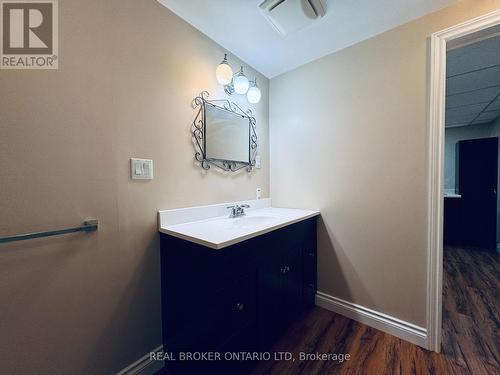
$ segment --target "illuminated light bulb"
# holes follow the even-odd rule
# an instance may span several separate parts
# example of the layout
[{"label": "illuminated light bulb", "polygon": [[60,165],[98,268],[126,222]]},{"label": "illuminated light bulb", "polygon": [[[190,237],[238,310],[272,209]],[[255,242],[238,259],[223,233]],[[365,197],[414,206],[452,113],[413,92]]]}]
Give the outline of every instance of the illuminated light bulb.
[{"label": "illuminated light bulb", "polygon": [[231,67],[229,65],[227,59],[227,54],[225,54],[224,57],[223,61],[219,64],[216,70],[216,77],[218,82],[222,85],[226,85],[230,84],[233,76],[233,72]]},{"label": "illuminated light bulb", "polygon": [[246,94],[249,89],[250,84],[248,78],[244,75],[243,71],[243,67],[241,67],[240,70],[236,76],[234,76],[233,81],[234,88],[236,93],[241,94]]},{"label": "illuminated light bulb", "polygon": [[256,79],[250,83],[250,87],[248,90],[247,95],[247,99],[249,103],[254,104],[258,103],[260,101],[261,97],[261,92],[258,86],[257,85]]}]

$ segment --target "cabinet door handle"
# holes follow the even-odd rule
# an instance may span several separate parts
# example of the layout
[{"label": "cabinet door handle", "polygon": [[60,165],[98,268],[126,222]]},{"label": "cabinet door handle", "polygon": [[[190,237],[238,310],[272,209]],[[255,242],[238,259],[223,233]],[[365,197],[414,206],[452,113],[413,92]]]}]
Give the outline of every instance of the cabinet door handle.
[{"label": "cabinet door handle", "polygon": [[243,311],[245,307],[246,306],[242,303],[238,303],[237,302],[236,307],[238,311]]},{"label": "cabinet door handle", "polygon": [[282,272],[280,273],[284,274],[290,271],[290,267],[289,266],[285,266],[279,270]]}]

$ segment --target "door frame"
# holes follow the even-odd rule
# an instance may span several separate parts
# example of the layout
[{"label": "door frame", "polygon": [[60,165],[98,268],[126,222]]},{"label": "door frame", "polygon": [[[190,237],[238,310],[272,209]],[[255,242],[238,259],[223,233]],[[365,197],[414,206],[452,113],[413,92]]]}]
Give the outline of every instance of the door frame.
[{"label": "door frame", "polygon": [[434,33],[430,36],[430,57],[429,61],[430,73],[428,143],[428,161],[429,179],[428,192],[429,196],[428,203],[427,287],[427,349],[440,352],[441,348],[442,326],[442,292],[443,270],[443,243],[444,157],[445,125],[446,52],[448,47],[458,46],[460,39],[465,40],[467,35],[500,25],[500,9],[487,14]]}]

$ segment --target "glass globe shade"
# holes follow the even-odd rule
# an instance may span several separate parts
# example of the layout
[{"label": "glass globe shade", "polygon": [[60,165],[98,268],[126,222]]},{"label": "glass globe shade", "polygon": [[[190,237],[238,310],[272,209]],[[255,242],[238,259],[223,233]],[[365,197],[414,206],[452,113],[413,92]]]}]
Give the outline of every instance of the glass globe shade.
[{"label": "glass globe shade", "polygon": [[249,103],[255,104],[259,102],[261,98],[261,93],[260,89],[256,86],[253,86],[249,88],[247,94],[247,99]]},{"label": "glass globe shade", "polygon": [[236,93],[241,94],[246,94],[249,88],[249,81],[247,77],[242,73],[240,73],[234,77],[233,82],[234,88]]},{"label": "glass globe shade", "polygon": [[233,73],[232,69],[227,63],[223,62],[219,64],[216,70],[216,77],[218,82],[222,85],[226,85],[230,83],[232,79],[233,75]]}]

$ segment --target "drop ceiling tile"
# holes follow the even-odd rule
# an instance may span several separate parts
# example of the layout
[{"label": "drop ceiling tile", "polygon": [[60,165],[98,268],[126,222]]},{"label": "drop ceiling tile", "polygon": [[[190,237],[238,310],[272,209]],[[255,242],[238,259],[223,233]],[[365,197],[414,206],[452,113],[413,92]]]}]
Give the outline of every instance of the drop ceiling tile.
[{"label": "drop ceiling tile", "polygon": [[449,95],[466,92],[473,90],[485,88],[500,85],[500,66],[498,66],[493,68],[485,70],[477,71],[454,77],[448,78],[447,77],[446,88],[447,95]]},{"label": "drop ceiling tile", "polygon": [[447,125],[452,124],[469,124],[473,120],[483,111],[487,104],[488,103],[482,103],[484,104],[479,104],[467,106],[458,107],[453,109],[447,109],[445,115],[445,122]]},{"label": "drop ceiling tile", "polygon": [[497,100],[493,102],[488,106],[487,111],[496,110],[500,110],[500,100]]},{"label": "drop ceiling tile", "polygon": [[456,123],[446,123],[445,126],[446,128],[459,127],[463,126],[467,126],[471,123],[469,122],[458,122]]},{"label": "drop ceiling tile", "polygon": [[446,98],[446,107],[454,107],[471,104],[477,103],[490,102],[500,91],[500,86],[496,87],[488,88],[470,92],[448,96]]},{"label": "drop ceiling tile", "polygon": [[500,40],[500,36],[497,36],[453,50],[448,52],[447,57],[447,76],[450,76],[479,69],[486,67],[500,64]]},{"label": "drop ceiling tile", "polygon": [[496,119],[496,118],[500,116],[500,110],[496,111],[494,111],[484,112],[478,116],[474,123],[482,121],[492,121]]},{"label": "drop ceiling tile", "polygon": [[446,123],[454,123],[469,122],[473,120],[478,116],[481,111],[482,110],[476,110],[474,111],[446,111],[446,113],[445,117]]},{"label": "drop ceiling tile", "polygon": [[457,107],[450,109],[446,109],[446,117],[450,117],[465,116],[472,114],[477,114],[483,110],[486,106],[489,103],[485,102],[487,103],[476,104]]},{"label": "drop ceiling tile", "polygon": [[466,126],[473,126],[486,124],[491,123],[491,121],[487,121],[481,120],[483,121],[479,121],[475,122],[472,124],[469,122],[456,123],[446,124],[445,128],[450,128]]}]

